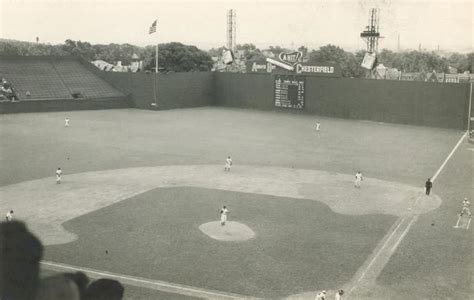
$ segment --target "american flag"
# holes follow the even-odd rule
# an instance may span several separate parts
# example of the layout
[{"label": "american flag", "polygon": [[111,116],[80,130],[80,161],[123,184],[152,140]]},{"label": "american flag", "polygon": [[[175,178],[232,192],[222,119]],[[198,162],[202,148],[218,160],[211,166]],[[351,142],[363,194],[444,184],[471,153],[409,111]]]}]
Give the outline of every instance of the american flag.
[{"label": "american flag", "polygon": [[157,22],[157,20],[155,20],[150,27],[149,32],[149,34],[152,34],[156,32]]}]

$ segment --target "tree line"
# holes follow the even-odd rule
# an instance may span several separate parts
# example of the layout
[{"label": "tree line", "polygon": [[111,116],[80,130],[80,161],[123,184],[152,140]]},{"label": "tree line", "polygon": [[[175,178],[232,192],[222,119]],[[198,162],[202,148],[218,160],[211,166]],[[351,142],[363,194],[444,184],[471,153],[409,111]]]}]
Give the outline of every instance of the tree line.
[{"label": "tree line", "polygon": [[[455,69],[460,73],[468,72],[474,74],[474,52],[466,54],[454,53],[444,56],[435,52],[417,51],[410,51],[396,52],[386,49],[382,49],[377,55],[377,64],[382,64],[388,68],[395,68],[403,72],[427,72],[447,73],[450,67]],[[252,44],[236,45],[236,50],[242,52],[243,59],[251,62],[265,59],[269,52],[276,56],[283,52],[291,52],[297,50],[303,53],[303,59],[309,63],[325,62],[328,63],[335,63],[341,65],[342,77],[352,77],[356,78],[365,76],[366,70],[360,66],[365,54],[365,50],[361,50],[354,52],[347,51],[338,46],[329,44],[314,50],[309,51],[308,47],[302,46],[297,49],[289,49],[278,46],[271,46],[267,49],[261,50]],[[225,47],[208,50],[212,56],[218,56]]]},{"label": "tree line", "polygon": [[[75,56],[80,57],[88,61],[101,60],[114,64],[119,61],[124,65],[130,65],[134,53],[144,62],[144,69],[153,71],[156,65],[155,59],[156,47],[152,46],[141,47],[129,44],[92,44],[88,42],[80,41],[76,41],[68,39],[65,43],[56,45],[18,41],[8,40],[0,40],[0,55],[13,56]],[[167,72],[180,72],[209,71],[212,69],[213,63],[211,56],[206,52],[195,47],[174,42],[159,45],[159,54],[158,59],[160,71]]]},{"label": "tree line", "polygon": [[[123,65],[130,65],[134,53],[144,62],[144,70],[153,70],[155,66],[155,46],[149,46],[141,47],[129,44],[92,44],[88,42],[67,39],[63,44],[56,45],[8,40],[0,40],[0,55],[43,56],[61,56],[72,55],[84,58],[89,61],[96,60],[103,60],[110,63],[121,61]],[[454,53],[442,56],[435,52],[417,51],[407,51],[399,52],[383,49],[378,53],[377,63],[389,68],[395,68],[403,72],[433,72],[444,73],[448,72],[450,67],[456,69],[459,73],[465,72],[474,73],[474,52],[466,54]],[[343,77],[364,77],[366,71],[360,65],[366,51],[349,52],[338,46],[329,44],[310,51],[307,47],[302,46],[297,49],[289,49],[278,46],[272,46],[262,50],[250,43],[237,45],[236,50],[242,53],[241,61],[250,62],[263,60],[270,54],[277,56],[282,52],[291,52],[297,50],[303,53],[303,59],[309,63],[323,62],[340,64]],[[221,57],[224,47],[210,49],[209,51],[204,51],[194,46],[174,42],[159,45],[159,55],[158,59],[160,71],[173,72],[210,71],[214,64],[212,57]]]}]

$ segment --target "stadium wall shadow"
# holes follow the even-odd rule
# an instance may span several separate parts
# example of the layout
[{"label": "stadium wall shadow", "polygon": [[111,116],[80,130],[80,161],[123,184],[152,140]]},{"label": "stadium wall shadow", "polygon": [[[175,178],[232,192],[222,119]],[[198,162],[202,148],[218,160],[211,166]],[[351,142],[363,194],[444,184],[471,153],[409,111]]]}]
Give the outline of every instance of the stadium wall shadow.
[{"label": "stadium wall shadow", "polygon": [[274,80],[272,75],[266,74],[251,74],[215,73],[214,82],[215,106],[250,108],[266,110],[280,110],[313,114],[331,117],[367,120],[382,122],[456,129],[467,129],[467,124],[469,101],[469,84],[454,84],[382,80],[375,80],[340,78],[306,77],[305,90],[305,110],[297,111],[290,109],[275,109],[274,104]]},{"label": "stadium wall shadow", "polygon": [[14,102],[6,102],[0,103],[0,114],[9,113],[43,112],[60,111],[83,110],[95,110],[108,109],[127,108],[131,107],[130,100],[126,97],[118,97],[114,98],[101,98],[73,100],[69,99],[53,99],[49,100],[47,99],[26,101]]}]

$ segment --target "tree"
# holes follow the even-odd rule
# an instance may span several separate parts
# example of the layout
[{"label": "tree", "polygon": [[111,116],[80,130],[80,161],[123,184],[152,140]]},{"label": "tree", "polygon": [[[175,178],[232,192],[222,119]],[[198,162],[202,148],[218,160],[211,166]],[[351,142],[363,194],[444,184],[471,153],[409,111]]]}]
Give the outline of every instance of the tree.
[{"label": "tree", "polygon": [[210,48],[212,49],[208,50],[208,54],[212,57],[221,57],[223,52],[226,48],[227,47],[222,46],[218,48]]},{"label": "tree", "polygon": [[461,73],[466,72],[464,71],[469,71],[469,59],[468,55],[465,55],[457,53],[454,53],[449,56],[447,60],[448,60],[449,66],[451,66],[455,68]]},{"label": "tree", "polygon": [[471,74],[474,73],[474,52],[470,52],[472,53],[467,54],[467,66],[468,66],[466,71],[469,71]]},{"label": "tree", "polygon": [[[194,46],[190,46],[175,42],[171,43],[163,44],[159,44],[159,70],[163,69],[166,71],[180,72],[199,71],[210,71],[213,65],[212,57],[208,53],[201,50]],[[155,54],[153,46],[147,46],[145,50],[145,69],[150,70],[155,67]]]},{"label": "tree", "polygon": [[65,43],[62,48],[63,50],[71,55],[81,57],[89,61],[94,59],[95,57],[95,51],[91,44],[88,42],[76,41],[68,39]]},{"label": "tree", "polygon": [[301,45],[298,49],[298,51],[302,53],[303,57],[303,58],[307,57],[308,52],[308,48],[302,45],[302,47]]},{"label": "tree", "polygon": [[255,61],[263,59],[265,59],[265,57],[259,49],[253,44],[246,44],[240,45],[240,44],[236,46],[236,50],[242,50],[244,51],[243,55],[243,59],[246,61]]},{"label": "tree", "polygon": [[359,68],[360,62],[357,61],[355,55],[349,52],[346,52],[341,48],[337,46],[329,44],[321,47],[317,50],[313,50],[309,55],[309,63],[334,63],[340,65],[341,71],[343,77],[360,77],[362,72]]},{"label": "tree", "polygon": [[283,48],[279,46],[271,46],[266,50],[271,52],[277,57],[278,57],[280,53],[285,52],[292,52],[289,49]]}]

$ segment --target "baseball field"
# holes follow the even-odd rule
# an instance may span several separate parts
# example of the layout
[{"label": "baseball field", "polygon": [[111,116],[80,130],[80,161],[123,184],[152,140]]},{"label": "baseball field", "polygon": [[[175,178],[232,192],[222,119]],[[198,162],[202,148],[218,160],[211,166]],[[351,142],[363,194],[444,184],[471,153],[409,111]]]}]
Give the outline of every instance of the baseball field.
[{"label": "baseball field", "polygon": [[[469,299],[473,294],[473,234],[465,219],[455,228],[462,199],[473,195],[473,146],[467,143],[464,131],[319,117],[309,115],[211,107],[158,111],[131,109],[0,115],[0,211],[14,210],[16,219],[24,220],[45,245],[43,274],[82,270],[92,278],[107,277],[119,280],[126,286],[126,299],[236,299],[240,298],[293,299],[313,299],[317,291],[326,290],[331,298],[338,289],[345,289],[345,299]],[[224,204],[229,208],[228,225],[219,225],[219,210]],[[354,175],[359,170],[364,175],[361,188],[354,188]],[[424,195],[424,184],[427,178],[433,178],[432,195]],[[233,160],[232,172],[224,172],[225,158],[230,155]],[[60,166],[63,171],[62,183],[56,184],[55,171]],[[70,118],[70,127],[64,127],[64,118]],[[321,123],[321,131],[315,131],[316,120]]]}]

